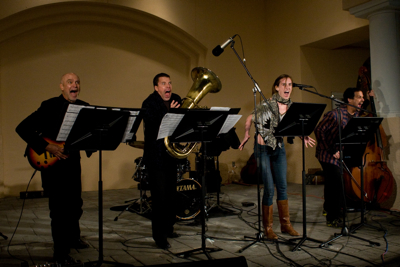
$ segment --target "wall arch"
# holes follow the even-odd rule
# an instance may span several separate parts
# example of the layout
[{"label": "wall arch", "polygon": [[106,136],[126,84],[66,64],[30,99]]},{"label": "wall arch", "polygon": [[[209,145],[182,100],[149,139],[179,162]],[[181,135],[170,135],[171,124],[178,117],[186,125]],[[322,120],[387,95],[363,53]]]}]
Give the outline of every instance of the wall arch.
[{"label": "wall arch", "polygon": [[193,37],[178,27],[170,23],[151,14],[132,8],[104,3],[82,2],[70,2],[66,3],[58,3],[38,6],[14,14],[2,20],[0,27],[0,43],[32,30],[58,24],[70,24],[75,23],[79,24],[98,23],[111,26],[116,28],[120,27],[144,36],[151,38],[155,41],[173,48],[182,53],[189,58],[194,67],[204,64],[207,48]]},{"label": "wall arch", "polygon": [[[60,75],[73,70],[81,76],[82,86],[82,99],[94,105],[130,107],[140,107],[142,102],[152,91],[151,80],[157,72],[167,72],[173,77],[173,81],[182,88],[179,94],[184,94],[192,83],[190,79],[190,69],[204,64],[207,51],[206,47],[189,34],[173,24],[148,13],[131,8],[102,3],[69,2],[37,6],[14,14],[0,21],[0,143],[2,147],[0,157],[0,195],[17,195],[24,190],[32,169],[22,156],[25,146],[14,130],[18,123],[37,108],[42,101],[60,93],[58,86]],[[134,187],[131,177],[135,167],[133,160],[142,155],[142,151],[121,144],[115,153],[104,153],[103,158],[103,166],[104,176],[109,178],[104,180],[104,189],[113,189]],[[98,163],[94,154],[90,159],[82,158],[83,170],[83,191],[92,191],[97,189]],[[40,178],[35,178],[29,190],[41,190]],[[143,140],[143,132],[141,127],[138,132],[138,140]]]}]

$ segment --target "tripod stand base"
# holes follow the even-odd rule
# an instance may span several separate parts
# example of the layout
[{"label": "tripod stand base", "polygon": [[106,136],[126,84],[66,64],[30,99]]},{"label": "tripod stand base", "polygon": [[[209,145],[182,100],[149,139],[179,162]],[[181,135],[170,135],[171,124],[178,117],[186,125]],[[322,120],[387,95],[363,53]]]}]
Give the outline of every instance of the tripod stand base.
[{"label": "tripod stand base", "polygon": [[219,248],[198,248],[196,249],[195,249],[178,253],[174,254],[176,256],[186,258],[190,256],[190,255],[198,252],[200,253],[204,253],[209,260],[213,259],[210,257],[209,253],[215,252],[223,250]]},{"label": "tripod stand base", "polygon": [[[335,233],[334,235],[335,237],[328,241],[320,245],[320,247],[324,247],[330,243],[342,237],[342,236],[346,236],[353,237],[360,240],[367,242],[372,246],[380,246],[380,243],[371,241],[354,235],[352,233],[356,230],[354,230],[350,232],[348,231],[347,227],[343,227],[341,233],[339,234]],[[357,229],[360,227],[361,227],[360,225]]]},{"label": "tripod stand base", "polygon": [[350,233],[354,233],[359,229],[364,226],[366,226],[379,231],[384,231],[384,229],[382,228],[377,227],[372,225],[368,225],[370,224],[364,222],[354,225],[353,224],[350,228]]},{"label": "tripod stand base", "polygon": [[301,245],[306,241],[310,241],[318,243],[322,243],[323,242],[312,238],[306,237],[308,236],[302,236],[304,237],[291,239],[288,241],[292,242],[296,240],[300,240],[292,251],[293,252],[299,250]]},{"label": "tripod stand base", "polygon": [[[151,206],[148,202],[147,199],[148,198],[137,198],[139,199],[130,200],[133,202],[130,204],[125,208],[115,217],[114,221],[117,221],[120,216],[126,211],[129,211],[134,212],[140,215],[145,214],[152,211]],[[136,208],[135,208],[132,206],[140,206]]]},{"label": "tripod stand base", "polygon": [[[262,243],[266,241],[268,241],[272,243],[279,243],[288,244],[292,244],[292,242],[290,240],[286,241],[280,241],[277,239],[264,239],[264,233],[261,232],[257,234],[256,235],[255,239],[254,237],[244,236],[245,239],[250,239],[254,240],[253,242],[249,244],[242,248],[243,249],[238,250],[238,253],[241,253],[246,250],[246,249],[259,242]],[[247,241],[249,240],[244,240]]]},{"label": "tripod stand base", "polygon": [[263,240],[263,233],[261,232],[257,234],[256,235],[255,239],[254,237],[244,236],[245,239],[250,239],[254,240],[253,242],[249,244],[242,248],[243,249],[238,250],[238,253],[241,253],[253,245],[259,242],[262,242]]}]

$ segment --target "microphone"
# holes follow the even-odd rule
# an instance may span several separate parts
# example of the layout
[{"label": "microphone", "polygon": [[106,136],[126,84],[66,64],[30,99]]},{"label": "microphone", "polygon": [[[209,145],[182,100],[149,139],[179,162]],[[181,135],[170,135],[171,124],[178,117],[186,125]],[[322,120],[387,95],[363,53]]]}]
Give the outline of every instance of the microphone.
[{"label": "microphone", "polygon": [[307,88],[314,88],[314,87],[309,85],[299,84],[294,83],[293,82],[292,87]]},{"label": "microphone", "polygon": [[222,44],[221,45],[217,45],[212,51],[212,54],[217,57],[221,54],[222,54],[222,53],[226,47],[230,44],[237,35],[236,33],[235,35],[231,37],[226,41]]}]

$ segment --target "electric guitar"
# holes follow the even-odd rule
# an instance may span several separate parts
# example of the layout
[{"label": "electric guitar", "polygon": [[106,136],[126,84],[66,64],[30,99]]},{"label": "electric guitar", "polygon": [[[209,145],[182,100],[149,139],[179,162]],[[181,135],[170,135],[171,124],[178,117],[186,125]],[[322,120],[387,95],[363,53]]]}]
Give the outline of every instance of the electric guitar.
[{"label": "electric guitar", "polygon": [[[49,152],[47,151],[39,155],[34,151],[31,147],[27,146],[26,151],[26,155],[31,166],[35,169],[41,171],[46,169],[54,165],[59,159],[55,156]],[[60,142],[54,141],[48,138],[44,137],[44,140],[51,144],[57,145],[63,148],[65,144],[65,142]]]}]

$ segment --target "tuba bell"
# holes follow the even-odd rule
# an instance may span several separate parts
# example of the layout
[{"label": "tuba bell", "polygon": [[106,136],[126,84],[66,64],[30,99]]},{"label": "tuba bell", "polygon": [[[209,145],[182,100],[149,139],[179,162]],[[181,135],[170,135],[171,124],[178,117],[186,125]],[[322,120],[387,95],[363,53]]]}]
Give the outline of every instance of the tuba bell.
[{"label": "tuba bell", "polygon": [[[191,76],[194,83],[193,84],[186,97],[182,101],[180,108],[194,109],[198,109],[202,108],[198,104],[204,96],[208,93],[216,93],[220,91],[222,87],[221,83],[218,77],[210,70],[206,68],[200,67],[195,67],[191,72]],[[168,153],[172,156],[179,159],[183,159],[187,157],[193,150],[197,145],[197,143],[189,143],[182,145],[179,143],[171,143],[168,137],[164,137],[164,143]]]}]

